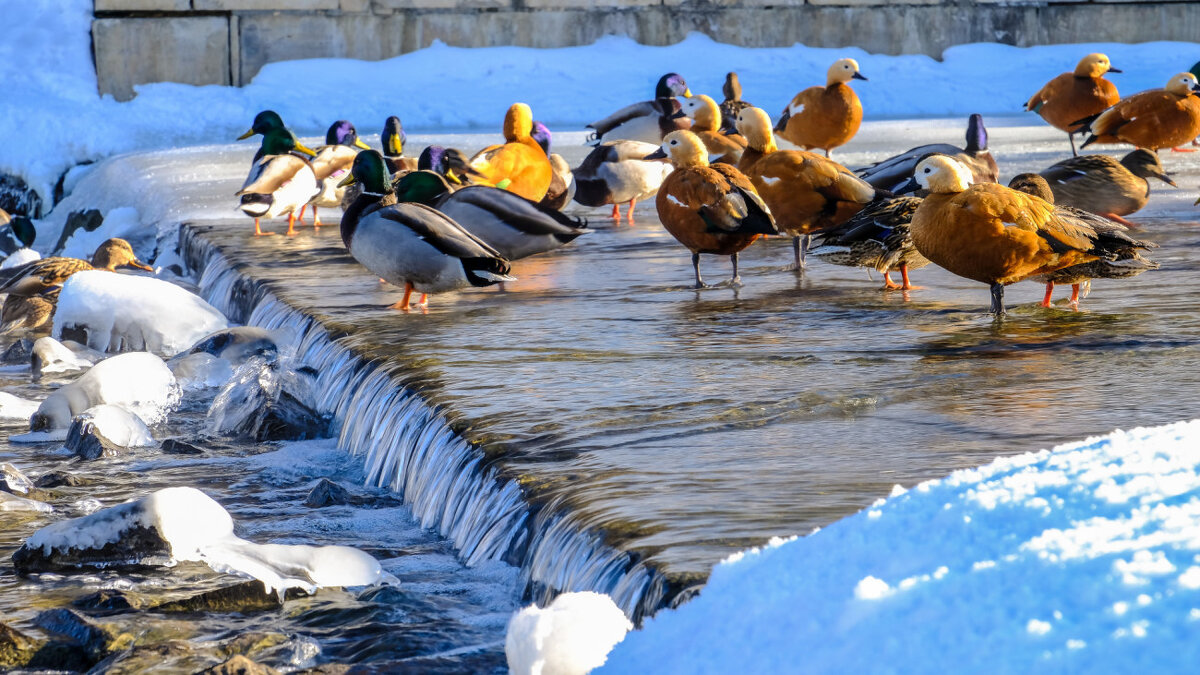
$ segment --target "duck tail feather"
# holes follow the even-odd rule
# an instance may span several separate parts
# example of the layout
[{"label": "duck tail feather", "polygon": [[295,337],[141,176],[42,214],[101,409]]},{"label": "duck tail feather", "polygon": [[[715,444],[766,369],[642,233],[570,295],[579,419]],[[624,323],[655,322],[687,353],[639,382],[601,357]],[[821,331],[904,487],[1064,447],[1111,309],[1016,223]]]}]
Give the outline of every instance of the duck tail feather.
[{"label": "duck tail feather", "polygon": [[504,282],[514,281],[517,279],[509,275],[510,269],[508,262],[500,258],[484,257],[462,258],[462,264],[468,280],[473,286],[482,287]]}]

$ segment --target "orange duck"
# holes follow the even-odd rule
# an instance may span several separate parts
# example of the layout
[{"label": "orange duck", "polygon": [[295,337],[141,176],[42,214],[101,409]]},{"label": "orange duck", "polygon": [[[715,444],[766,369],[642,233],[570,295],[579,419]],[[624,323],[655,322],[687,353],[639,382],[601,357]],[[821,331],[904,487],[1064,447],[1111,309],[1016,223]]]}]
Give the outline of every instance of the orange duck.
[{"label": "orange duck", "polygon": [[740,159],[746,144],[745,138],[737,134],[728,135],[721,132],[722,115],[720,107],[711,97],[704,94],[684,99],[682,109],[692,120],[691,131],[701,138],[708,150],[710,162],[719,162],[736,165]]},{"label": "orange duck", "polygon": [[781,138],[805,150],[822,149],[828,158],[832,149],[848,142],[858,132],[863,116],[862,106],[857,96],[847,83],[852,79],[867,80],[859,71],[857,61],[847,58],[836,61],[828,70],[826,87],[816,86],[804,90],[796,95],[785,109],[775,130]]},{"label": "orange duck", "polygon": [[738,269],[738,253],[750,245],[761,235],[777,233],[771,213],[747,178],[732,166],[721,164],[709,165],[707,150],[702,140],[691,131],[681,130],[666,135],[658,151],[648,155],[646,159],[668,158],[675,169],[663,182],[655,199],[659,218],[667,231],[691,251],[697,288],[705,287],[699,268],[700,254],[729,255],[733,266],[732,285],[741,285]]},{"label": "orange duck", "polygon": [[1073,72],[1063,73],[1046,83],[1026,104],[1026,110],[1038,113],[1049,124],[1067,133],[1072,149],[1073,155],[1077,155],[1073,135],[1082,129],[1081,121],[1097,114],[1118,103],[1120,99],[1117,87],[1103,77],[1107,72],[1119,73],[1123,71],[1113,68],[1106,54],[1092,53],[1080,60]]},{"label": "orange duck", "polygon": [[1107,247],[1104,235],[1085,221],[1060,211],[1044,200],[994,183],[970,184],[971,173],[959,163],[943,155],[934,155],[920,162],[916,170],[917,183],[930,192],[912,218],[910,229],[913,243],[923,256],[954,274],[990,285],[992,298],[991,312],[1004,315],[1003,294],[1006,285],[1073,266],[1116,257]]},{"label": "orange duck", "polygon": [[545,197],[553,178],[553,168],[545,152],[532,136],[533,118],[530,107],[523,103],[515,103],[509,109],[505,117],[503,132],[507,143],[484,148],[471,159],[470,166],[481,174],[487,182],[510,191],[534,202],[539,202]]},{"label": "orange duck", "polygon": [[802,268],[811,234],[839,225],[861,210],[876,194],[875,188],[838,163],[809,152],[777,149],[767,113],[761,109],[750,107],[740,111],[737,126],[748,143],[737,168],[750,179],[775,216],[778,229],[792,236],[796,270]]},{"label": "orange duck", "polygon": [[1083,128],[1091,133],[1080,149],[1094,143],[1129,143],[1136,147],[1155,151],[1161,148],[1175,148],[1196,138],[1200,133],[1200,97],[1195,95],[1200,89],[1195,75],[1185,72],[1173,76],[1164,88],[1139,93],[1122,100],[1098,115]]}]

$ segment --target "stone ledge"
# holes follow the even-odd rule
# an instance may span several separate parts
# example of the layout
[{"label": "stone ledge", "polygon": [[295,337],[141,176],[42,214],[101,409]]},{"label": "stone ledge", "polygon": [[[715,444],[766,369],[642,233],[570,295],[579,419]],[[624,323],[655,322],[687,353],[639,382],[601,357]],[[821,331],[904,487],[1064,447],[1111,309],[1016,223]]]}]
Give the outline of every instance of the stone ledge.
[{"label": "stone ledge", "polygon": [[261,15],[250,14],[238,16],[238,49],[240,53],[239,78],[243,84],[248,83],[266,63],[286,60],[316,58],[351,58],[367,60],[380,60],[413,50],[403,42],[406,17],[402,14],[383,16],[368,14],[349,14],[334,16],[300,13],[282,13]]},{"label": "stone ledge", "polygon": [[193,8],[197,10],[220,10],[229,11],[242,10],[265,11],[295,11],[336,10],[340,9],[339,0],[193,0]]},{"label": "stone ledge", "polygon": [[94,0],[94,11],[98,12],[107,11],[172,11],[185,12],[191,9],[191,0]]},{"label": "stone ledge", "polygon": [[133,85],[163,81],[200,85],[213,84],[230,84],[230,64],[228,20],[223,17],[197,17],[97,19],[91,24],[100,93],[113,95],[118,100],[129,100],[135,96]]}]

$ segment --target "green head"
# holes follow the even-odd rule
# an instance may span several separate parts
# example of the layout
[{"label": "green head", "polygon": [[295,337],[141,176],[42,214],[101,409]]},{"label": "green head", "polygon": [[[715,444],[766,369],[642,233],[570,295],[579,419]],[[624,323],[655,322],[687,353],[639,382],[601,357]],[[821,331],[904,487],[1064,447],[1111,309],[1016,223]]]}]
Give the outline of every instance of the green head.
[{"label": "green head", "polygon": [[377,150],[364,150],[356,155],[351,168],[351,175],[339,183],[339,187],[347,186],[356,183],[361,184],[364,194],[384,195],[390,193],[393,189],[387,167],[382,155]]},{"label": "green head", "polygon": [[31,220],[27,217],[22,215],[13,216],[10,226],[13,233],[17,240],[21,242],[26,248],[31,247],[36,237],[36,230]]},{"label": "green head", "polygon": [[292,132],[285,128],[270,129],[264,134],[262,144],[259,152],[260,156],[279,155],[287,154],[294,151],[298,151],[311,157],[315,157],[315,151],[301,144]]},{"label": "green head", "polygon": [[450,192],[450,186],[444,177],[433,171],[422,170],[408,173],[397,182],[395,190],[398,201],[405,202],[416,202],[431,205],[441,196]]},{"label": "green head", "polygon": [[275,111],[269,110],[264,110],[257,114],[253,121],[251,129],[238,137],[238,140],[242,140],[256,134],[265,134],[272,130],[286,128],[280,116]]}]

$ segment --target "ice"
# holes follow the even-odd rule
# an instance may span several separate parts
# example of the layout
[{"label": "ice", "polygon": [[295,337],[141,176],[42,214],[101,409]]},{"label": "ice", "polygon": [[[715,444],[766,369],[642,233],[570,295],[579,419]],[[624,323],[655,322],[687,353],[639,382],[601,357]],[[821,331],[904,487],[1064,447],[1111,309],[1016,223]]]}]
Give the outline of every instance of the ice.
[{"label": "ice", "polygon": [[86,329],[88,346],[98,350],[111,352],[145,350],[164,355],[172,355],[190,346],[201,338],[216,330],[227,327],[228,323],[222,314],[198,296],[168,282],[152,278],[101,271],[89,271],[75,274],[63,285],[54,319],[53,334],[57,337],[69,329]]},{"label": "ice", "polygon": [[123,448],[146,447],[157,445],[152,433],[143,420],[136,414],[121,406],[109,404],[101,404],[88,409],[76,417],[76,421],[90,422],[98,433],[111,442]]},{"label": "ice", "polygon": [[592,592],[573,592],[560,595],[545,609],[532,605],[517,612],[510,621],[507,632],[505,650],[510,673],[517,675],[583,675],[604,664],[607,655],[633,626],[608,595]]},{"label": "ice", "polygon": [[18,511],[47,513],[54,511],[51,506],[42,502],[14,495],[7,492],[0,491],[0,512],[13,512]]},{"label": "ice", "polygon": [[39,252],[29,248],[21,248],[6,257],[0,264],[0,270],[17,267],[42,258]]},{"label": "ice", "polygon": [[[81,345],[81,350],[73,350],[65,344],[50,337],[42,337],[35,341],[32,347],[35,378],[48,374],[67,372],[89,368],[104,357]],[[79,344],[71,342],[72,346]]]},{"label": "ice", "polygon": [[39,401],[28,400],[19,397],[7,392],[0,392],[0,420],[7,421],[27,421],[37,410],[40,405]]},{"label": "ice", "polygon": [[169,363],[170,368],[184,390],[189,391],[224,386],[234,375],[234,370],[230,362],[205,352],[200,352],[173,359]]}]

